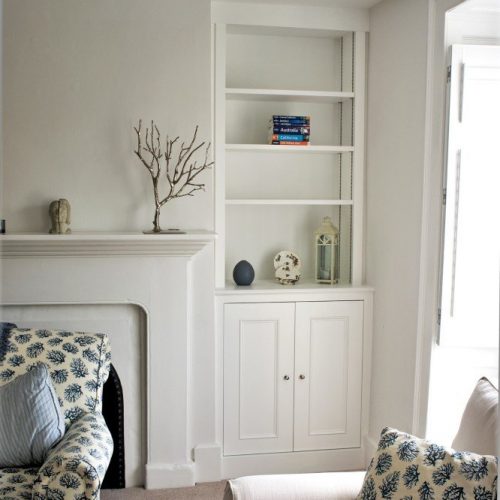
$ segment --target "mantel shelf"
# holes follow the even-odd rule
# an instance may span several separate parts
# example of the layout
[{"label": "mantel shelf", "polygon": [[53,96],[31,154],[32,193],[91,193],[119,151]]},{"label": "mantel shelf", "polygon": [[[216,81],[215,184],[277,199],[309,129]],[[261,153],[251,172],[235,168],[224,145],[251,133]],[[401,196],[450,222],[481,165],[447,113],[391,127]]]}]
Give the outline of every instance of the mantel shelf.
[{"label": "mantel shelf", "polygon": [[226,144],[226,151],[237,151],[260,152],[287,153],[293,152],[294,153],[303,153],[307,154],[316,153],[337,153],[354,152],[354,146],[340,146],[320,145],[298,146],[279,145],[257,144]]},{"label": "mantel shelf", "polygon": [[289,90],[270,89],[234,88],[226,88],[226,99],[239,100],[274,101],[314,102],[327,103],[338,103],[347,101],[354,98],[354,92],[328,91]]},{"label": "mantel shelf", "polygon": [[0,235],[0,258],[45,256],[56,257],[88,257],[108,255],[117,256],[129,256],[133,255],[185,257],[191,257],[216,238],[215,232],[200,230],[198,231],[188,231],[184,234],[144,234],[137,232],[129,233],[91,232],[77,232],[65,235],[58,235],[38,233],[14,233]]}]

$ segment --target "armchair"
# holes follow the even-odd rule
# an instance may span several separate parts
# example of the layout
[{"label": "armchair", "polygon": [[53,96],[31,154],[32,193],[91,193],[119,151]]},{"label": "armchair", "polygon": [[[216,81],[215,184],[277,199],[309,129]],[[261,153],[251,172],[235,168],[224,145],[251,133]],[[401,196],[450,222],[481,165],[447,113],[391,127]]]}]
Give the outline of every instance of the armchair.
[{"label": "armchair", "polygon": [[110,370],[110,355],[109,342],[106,335],[56,330],[15,329],[3,330],[0,345],[0,386],[6,384],[38,363],[44,363],[48,368],[65,420],[66,433],[60,442],[49,451],[44,463],[22,468],[12,467],[0,469],[0,497],[5,500],[23,499],[84,500],[96,500],[113,451],[113,440],[102,415],[102,390]]},{"label": "armchair", "polygon": [[[451,447],[446,448],[392,429],[384,429],[378,449],[368,468],[367,474],[363,471],[247,476],[228,481],[223,500],[325,500],[346,500],[386,498],[416,498],[415,489],[422,487],[418,492],[418,498],[423,499],[471,499],[496,500],[497,466],[498,460],[496,451],[498,418],[498,390],[488,379],[483,378],[478,381],[462,416],[460,427]],[[402,444],[411,443],[411,453],[402,454]],[[392,480],[390,491],[386,488],[392,473],[392,478],[402,476],[402,482]],[[406,475],[405,481],[402,470],[407,475],[409,470],[417,473],[412,477]],[[383,497],[378,497],[379,489]],[[442,476],[443,469],[447,473]],[[398,483],[403,489],[398,489]]]}]

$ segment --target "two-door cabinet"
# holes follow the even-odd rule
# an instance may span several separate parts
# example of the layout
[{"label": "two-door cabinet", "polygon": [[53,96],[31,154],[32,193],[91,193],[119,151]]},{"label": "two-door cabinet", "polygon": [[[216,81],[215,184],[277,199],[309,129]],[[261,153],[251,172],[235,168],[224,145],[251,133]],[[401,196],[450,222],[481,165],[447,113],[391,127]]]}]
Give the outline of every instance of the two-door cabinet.
[{"label": "two-door cabinet", "polygon": [[[352,470],[364,467],[368,421],[371,345],[372,290],[364,285],[364,249],[366,48],[369,25],[368,11],[346,7],[329,9],[307,5],[267,5],[212,1],[214,147],[215,267],[216,330],[217,334],[216,446],[222,478],[258,474]],[[326,215],[330,217],[339,234],[335,256],[337,285],[316,284],[314,233]],[[298,254],[301,264],[299,283],[282,287],[275,279],[274,256],[285,249]],[[284,121],[293,124],[292,116],[309,125],[304,143],[273,144],[270,136],[281,131],[282,125],[275,127],[274,116],[287,117]],[[249,287],[233,285],[233,268],[243,259],[255,269],[255,279]]]},{"label": "two-door cabinet", "polygon": [[224,313],[224,454],[234,454],[329,449],[360,446],[360,425],[363,301],[330,301],[322,302],[227,304]]},{"label": "two-door cabinet", "polygon": [[[316,455],[315,465],[320,469],[363,467],[363,439],[367,406],[368,382],[365,376],[369,367],[371,300],[371,290],[361,289],[356,292],[340,289],[336,292],[324,291],[319,287],[294,294],[281,294],[278,284],[274,294],[251,293],[235,295],[225,294],[219,297],[219,317],[222,324],[222,416],[223,463],[240,474],[259,473],[259,460],[288,463],[288,468],[283,465],[279,470],[290,471],[309,471],[307,463],[295,463],[301,454]],[[342,463],[343,456],[348,458]]]}]

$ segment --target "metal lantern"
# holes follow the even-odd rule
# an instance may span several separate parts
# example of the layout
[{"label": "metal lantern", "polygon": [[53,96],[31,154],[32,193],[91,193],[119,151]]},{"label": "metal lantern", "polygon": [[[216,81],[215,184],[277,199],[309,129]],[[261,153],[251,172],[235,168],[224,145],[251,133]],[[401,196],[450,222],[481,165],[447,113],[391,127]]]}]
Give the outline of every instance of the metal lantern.
[{"label": "metal lantern", "polygon": [[314,233],[315,253],[315,278],[317,283],[334,284],[339,280],[337,278],[338,274],[337,268],[338,264],[337,259],[339,239],[339,230],[333,225],[330,217],[324,217],[322,224]]}]

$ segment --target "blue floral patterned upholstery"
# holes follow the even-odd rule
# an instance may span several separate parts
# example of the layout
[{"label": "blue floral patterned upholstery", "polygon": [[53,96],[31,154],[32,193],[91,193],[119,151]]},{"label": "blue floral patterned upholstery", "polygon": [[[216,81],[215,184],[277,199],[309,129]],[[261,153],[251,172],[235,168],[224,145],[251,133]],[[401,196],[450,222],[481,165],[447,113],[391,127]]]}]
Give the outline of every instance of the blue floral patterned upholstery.
[{"label": "blue floral patterned upholstery", "polygon": [[56,330],[14,329],[0,332],[0,387],[42,362],[47,365],[65,418],[66,433],[62,440],[50,451],[43,464],[35,464],[33,468],[18,468],[0,469],[0,498],[5,500],[26,498],[60,500],[94,500],[99,498],[99,490],[110,460],[113,448],[113,442],[102,415],[102,390],[109,373],[110,359],[109,341],[106,335]]},{"label": "blue floral patterned upholstery", "polygon": [[66,492],[70,492],[69,498],[88,499],[96,498],[110,459],[113,447],[112,439],[101,414],[97,413],[86,413],[72,424],[62,441],[52,450],[47,459],[40,469],[34,484],[33,499],[58,498],[67,498]]},{"label": "blue floral patterned upholstery", "polygon": [[33,484],[37,477],[38,473],[38,467],[33,468],[8,468],[0,469],[0,498],[3,500],[9,500],[32,499],[32,494]]},{"label": "blue floral patterned upholstery", "polygon": [[382,430],[377,450],[368,468],[358,500],[472,500],[497,500],[497,457],[487,455],[483,456],[468,452],[456,451],[391,428],[386,428]]}]

